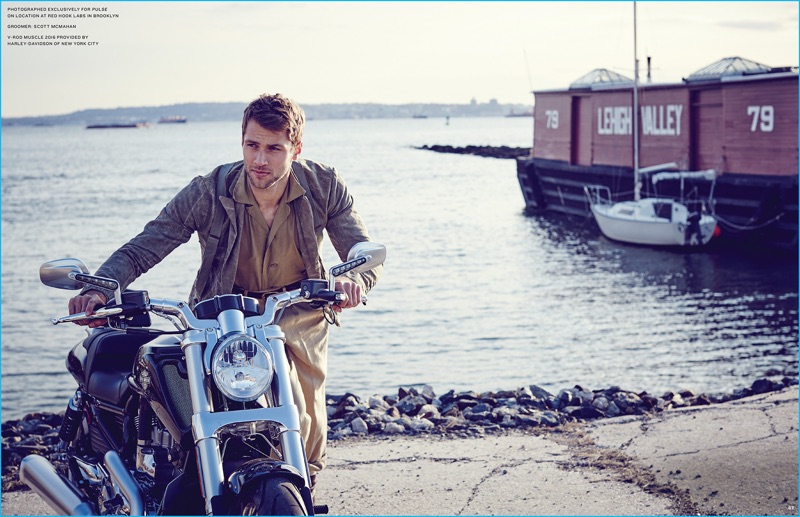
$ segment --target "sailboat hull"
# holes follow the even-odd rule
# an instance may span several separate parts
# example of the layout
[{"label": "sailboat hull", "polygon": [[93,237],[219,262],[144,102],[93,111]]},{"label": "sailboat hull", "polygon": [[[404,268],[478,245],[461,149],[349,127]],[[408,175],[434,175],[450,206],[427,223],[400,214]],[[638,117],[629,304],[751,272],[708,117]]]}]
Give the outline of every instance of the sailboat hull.
[{"label": "sailboat hull", "polygon": [[649,198],[638,201],[629,201],[612,204],[593,204],[591,209],[600,230],[608,239],[629,243],[659,246],[687,246],[707,244],[713,236],[717,225],[715,218],[707,214],[695,215],[696,220],[692,222],[692,216],[683,204],[670,200]]}]

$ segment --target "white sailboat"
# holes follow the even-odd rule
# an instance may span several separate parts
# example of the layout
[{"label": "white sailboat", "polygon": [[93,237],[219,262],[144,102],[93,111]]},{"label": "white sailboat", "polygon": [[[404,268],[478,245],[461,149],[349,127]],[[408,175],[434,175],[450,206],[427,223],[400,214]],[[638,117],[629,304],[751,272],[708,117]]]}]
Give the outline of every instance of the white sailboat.
[{"label": "white sailboat", "polygon": [[654,186],[662,179],[681,179],[681,199],[653,197],[641,198],[641,175],[678,167],[675,163],[655,166],[639,170],[638,121],[639,117],[638,100],[638,60],[636,49],[636,5],[634,1],[634,55],[635,61],[633,94],[634,188],[634,200],[613,203],[610,188],[600,185],[588,185],[584,187],[594,217],[602,233],[610,239],[629,243],[662,246],[686,246],[707,244],[716,230],[716,220],[713,214],[713,182],[710,191],[708,204],[701,202],[688,203],[684,200],[683,189],[685,179],[702,179],[714,182],[716,178],[716,170],[694,171],[660,172],[651,177]]},{"label": "white sailboat", "polygon": [[[714,234],[718,222],[712,214],[707,212],[706,203],[702,201],[688,202],[682,198],[678,200],[664,197],[649,197],[613,203],[611,199],[611,193],[608,187],[597,185],[585,186],[585,192],[590,200],[592,213],[601,231],[607,238],[628,243],[661,246],[690,246],[707,244]],[[662,172],[652,175],[654,185],[659,181],[667,179],[699,179],[714,182],[716,177],[716,170],[711,169],[704,171],[690,172],[686,171]],[[713,193],[713,184],[711,188],[710,200]]]}]

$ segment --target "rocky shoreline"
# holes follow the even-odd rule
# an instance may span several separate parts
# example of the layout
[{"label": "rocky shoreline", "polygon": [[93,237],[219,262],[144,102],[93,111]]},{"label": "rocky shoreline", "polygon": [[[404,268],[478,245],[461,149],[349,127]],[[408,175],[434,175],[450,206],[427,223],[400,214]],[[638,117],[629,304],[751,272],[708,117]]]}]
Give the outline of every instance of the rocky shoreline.
[{"label": "rocky shoreline", "polygon": [[[522,387],[517,390],[479,393],[473,391],[459,392],[451,390],[438,398],[430,386],[418,388],[399,388],[397,395],[368,397],[365,401],[351,393],[327,397],[328,436],[331,441],[357,437],[404,435],[445,435],[455,437],[475,437],[517,429],[552,428],[571,423],[627,415],[656,414],[674,408],[709,405],[780,390],[799,383],[796,378],[785,377],[779,383],[768,379],[757,380],[750,387],[738,389],[729,394],[714,395],[696,394],[690,391],[668,392],[659,397],[643,392],[634,392],[615,387],[598,390],[588,390],[578,386],[553,394],[535,385]],[[2,492],[9,492],[28,488],[17,479],[20,460],[28,454],[48,455],[57,443],[63,413],[32,413],[18,420],[10,420],[2,423]]]},{"label": "rocky shoreline", "polygon": [[443,153],[460,154],[467,154],[493,158],[508,159],[515,159],[519,157],[529,156],[531,149],[527,147],[491,146],[483,146],[471,145],[463,147],[456,147],[448,145],[424,145],[415,147],[415,149],[426,150]]}]

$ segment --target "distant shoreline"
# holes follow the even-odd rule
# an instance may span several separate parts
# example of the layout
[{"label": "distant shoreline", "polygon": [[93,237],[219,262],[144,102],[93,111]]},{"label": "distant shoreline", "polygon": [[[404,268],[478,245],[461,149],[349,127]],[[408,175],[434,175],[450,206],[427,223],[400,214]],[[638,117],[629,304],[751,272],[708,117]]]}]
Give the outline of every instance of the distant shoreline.
[{"label": "distant shoreline", "polygon": [[[188,123],[210,121],[240,121],[247,102],[211,102],[207,103],[187,103],[159,106],[126,107],[103,109],[89,109],[58,115],[2,117],[2,126],[45,126],[102,124],[149,121],[154,123],[165,117],[184,117]],[[302,104],[307,120],[322,119],[443,119],[465,117],[518,117],[522,113],[531,113],[531,106],[512,103],[499,103],[495,99],[485,103],[475,102],[464,104],[418,103],[396,104],[360,103],[320,104]],[[530,118],[529,114],[522,118]]]}]

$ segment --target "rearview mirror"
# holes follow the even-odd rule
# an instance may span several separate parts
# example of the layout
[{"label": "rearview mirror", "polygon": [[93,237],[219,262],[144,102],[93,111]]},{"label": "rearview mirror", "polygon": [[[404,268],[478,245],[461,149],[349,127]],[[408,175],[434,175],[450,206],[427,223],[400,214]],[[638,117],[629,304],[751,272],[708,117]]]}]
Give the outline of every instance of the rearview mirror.
[{"label": "rearview mirror", "polygon": [[90,275],[87,266],[80,259],[69,258],[59,259],[44,263],[40,268],[40,279],[44,284],[55,288],[71,290],[77,290],[82,288],[86,285],[90,285],[113,291],[115,294],[115,300],[117,304],[121,304],[121,292],[120,285],[116,280],[108,278]]},{"label": "rearview mirror", "polygon": [[329,282],[329,288],[333,291],[335,283],[335,277],[340,276],[348,272],[361,272],[368,271],[384,263],[386,256],[386,249],[385,245],[379,243],[366,241],[355,244],[348,253],[347,261],[331,268]]},{"label": "rearview mirror", "polygon": [[366,271],[374,268],[384,263],[386,256],[386,246],[382,244],[374,242],[362,242],[354,245],[350,250],[348,254],[348,261],[354,260],[364,257],[368,257],[368,261],[352,271],[357,272]]},{"label": "rearview mirror", "polygon": [[77,290],[82,288],[86,284],[75,279],[75,274],[90,274],[87,267],[81,260],[70,258],[65,258],[47,262],[41,265],[39,273],[41,282],[48,286],[61,289],[72,290]]}]

